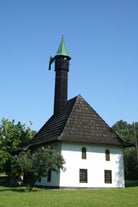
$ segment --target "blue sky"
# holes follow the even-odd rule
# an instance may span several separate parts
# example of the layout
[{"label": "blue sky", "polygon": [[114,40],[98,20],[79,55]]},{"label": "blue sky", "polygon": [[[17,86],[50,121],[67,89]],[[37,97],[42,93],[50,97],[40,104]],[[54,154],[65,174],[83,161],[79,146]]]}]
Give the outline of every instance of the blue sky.
[{"label": "blue sky", "polygon": [[0,90],[0,119],[4,118],[13,119],[29,126],[29,120],[33,123],[32,128],[38,130],[49,118],[53,113],[55,73],[53,65],[51,71],[48,71],[48,64],[50,55],[54,56],[56,53],[61,40],[62,32],[64,35],[64,40],[69,53],[72,58],[70,62],[70,66],[68,92],[69,99],[79,94],[85,99],[110,126],[121,119],[130,123],[138,121],[138,97],[137,93],[138,85],[138,0],[72,0],[68,1],[64,0],[53,1],[47,0],[0,0]]}]

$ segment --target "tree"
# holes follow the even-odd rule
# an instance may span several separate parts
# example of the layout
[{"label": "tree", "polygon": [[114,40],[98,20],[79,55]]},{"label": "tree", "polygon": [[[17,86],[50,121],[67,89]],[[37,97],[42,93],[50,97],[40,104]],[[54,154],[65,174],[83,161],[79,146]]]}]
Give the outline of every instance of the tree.
[{"label": "tree", "polygon": [[29,127],[27,128],[19,122],[16,124],[15,125],[15,120],[10,121],[7,119],[3,118],[1,121],[0,128],[0,172],[6,172],[6,174],[10,175],[11,173],[11,163],[12,153],[22,147],[28,144],[31,140],[35,134],[36,132],[31,130]]},{"label": "tree", "polygon": [[125,174],[125,178],[127,179],[131,179],[133,180],[138,179],[138,166],[136,158],[136,155],[135,148],[127,148],[129,149],[125,149],[124,152],[124,158]]},{"label": "tree", "polygon": [[27,183],[26,183],[29,190],[30,191],[32,190],[35,183],[35,182],[43,177],[47,176],[49,171],[54,171],[58,173],[60,169],[63,169],[64,161],[63,157],[57,152],[54,150],[50,148],[41,147],[32,152],[28,150],[27,152],[22,152],[18,155],[15,155],[12,160],[12,166],[11,164],[12,169],[11,171],[13,176],[17,178],[21,175],[19,174],[25,173],[23,174],[29,178],[27,179],[26,180]]},{"label": "tree", "polygon": [[[134,123],[130,124],[129,124],[125,121],[121,120],[117,122],[112,126],[112,129],[125,141],[129,142],[133,144],[136,144],[136,138],[134,137],[137,137],[137,143],[138,141],[138,122],[135,123],[135,131],[134,128]],[[124,158],[125,174],[125,178],[128,179],[138,179],[138,171],[137,154],[137,149],[134,147],[130,148],[128,148],[124,149]]]},{"label": "tree", "polygon": [[132,125],[127,123],[126,121],[121,120],[117,122],[112,126],[112,128],[123,140],[134,144],[135,140],[134,136],[134,132],[133,123]]}]

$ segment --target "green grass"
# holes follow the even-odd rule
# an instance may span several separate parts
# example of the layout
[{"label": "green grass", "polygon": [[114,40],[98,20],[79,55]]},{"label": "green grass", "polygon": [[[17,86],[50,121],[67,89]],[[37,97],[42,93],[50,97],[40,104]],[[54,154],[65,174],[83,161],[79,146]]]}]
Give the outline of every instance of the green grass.
[{"label": "green grass", "polygon": [[34,189],[31,193],[27,192],[25,188],[21,187],[19,188],[15,188],[0,186],[0,207],[137,207],[138,205],[138,187],[132,187],[116,189],[103,189],[83,190],[50,190],[34,188]]}]

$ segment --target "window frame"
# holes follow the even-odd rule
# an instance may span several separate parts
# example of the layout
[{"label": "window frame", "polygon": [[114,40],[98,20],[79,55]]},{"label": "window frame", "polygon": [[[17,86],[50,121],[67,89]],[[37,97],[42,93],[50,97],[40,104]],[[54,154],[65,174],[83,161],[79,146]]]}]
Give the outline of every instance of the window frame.
[{"label": "window frame", "polygon": [[112,170],[104,170],[104,182],[107,184],[112,184]]},{"label": "window frame", "polygon": [[88,183],[88,170],[86,169],[80,169],[79,172],[79,182],[82,183]]}]

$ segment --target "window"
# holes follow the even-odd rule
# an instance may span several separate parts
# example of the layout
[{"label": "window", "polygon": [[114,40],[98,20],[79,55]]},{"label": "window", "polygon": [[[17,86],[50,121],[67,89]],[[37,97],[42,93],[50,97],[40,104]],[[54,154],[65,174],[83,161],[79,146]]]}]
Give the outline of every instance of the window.
[{"label": "window", "polygon": [[51,175],[52,173],[50,169],[48,172],[47,181],[47,182],[51,182]]},{"label": "window", "polygon": [[84,146],[82,149],[82,159],[86,159],[86,148]]},{"label": "window", "polygon": [[87,183],[87,169],[80,169],[80,183]]},{"label": "window", "polygon": [[41,182],[41,178],[40,179],[39,177],[38,182]]},{"label": "window", "polygon": [[106,170],[105,169],[104,174],[105,183],[112,183],[112,171],[110,170]]},{"label": "window", "polygon": [[106,161],[110,161],[110,152],[107,148],[105,151],[105,159]]}]

